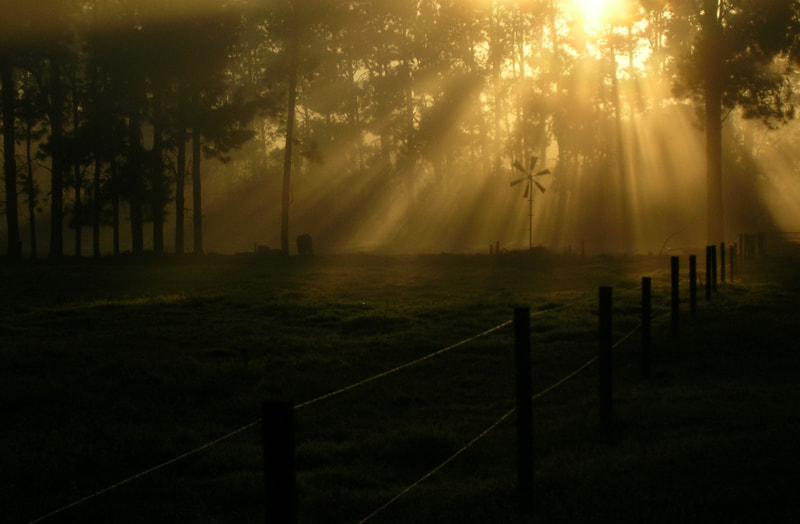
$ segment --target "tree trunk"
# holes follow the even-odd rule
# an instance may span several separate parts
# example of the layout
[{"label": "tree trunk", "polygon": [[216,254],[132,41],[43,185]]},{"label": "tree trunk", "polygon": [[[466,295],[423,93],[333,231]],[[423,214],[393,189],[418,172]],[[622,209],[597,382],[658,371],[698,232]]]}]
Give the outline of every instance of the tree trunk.
[{"label": "tree trunk", "polygon": [[112,158],[109,168],[110,172],[111,180],[112,227],[113,243],[113,256],[120,256],[120,202],[119,193],[120,177],[119,168],[115,160]]},{"label": "tree trunk", "polygon": [[100,178],[102,173],[102,162],[98,159],[100,155],[96,155],[93,181],[92,196],[94,204],[92,211],[92,248],[94,257],[100,257],[100,227],[101,209],[102,205],[101,200],[101,182]]},{"label": "tree trunk", "polygon": [[620,246],[624,252],[636,251],[632,241],[632,229],[633,225],[631,209],[631,200],[634,196],[630,194],[629,185],[629,174],[623,129],[622,110],[622,104],[619,87],[618,70],[616,58],[616,52],[612,52],[610,67],[612,78],[612,98],[614,105],[614,123],[617,161],[618,169],[618,187],[619,193],[617,197],[618,207],[620,213],[618,230],[620,235]]},{"label": "tree trunk", "polygon": [[142,165],[141,125],[140,116],[140,108],[137,101],[138,95],[134,86],[133,90],[129,118],[129,153],[127,175],[130,194],[129,199],[131,228],[132,254],[137,255],[142,254],[144,250],[143,225],[143,185],[141,169]]},{"label": "tree trunk", "polygon": [[[75,201],[73,213],[75,232],[75,257],[82,257],[82,222],[83,218],[82,199],[82,176],[80,160],[76,158],[73,162],[73,186],[75,194]],[[72,77],[72,92],[71,96],[72,102],[73,132],[77,140],[78,136],[79,118],[78,89],[77,90],[76,80]]]},{"label": "tree trunk", "polygon": [[193,204],[193,228],[194,238],[193,254],[203,254],[202,212],[202,197],[201,174],[201,145],[200,132],[196,123],[192,130],[192,182]]},{"label": "tree trunk", "polygon": [[30,234],[31,250],[31,259],[36,259],[38,254],[37,249],[36,220],[36,200],[33,169],[33,165],[32,144],[33,140],[32,135],[32,125],[28,121],[26,124],[26,156],[27,168],[26,191],[28,195],[28,207]]},{"label": "tree trunk", "polygon": [[721,90],[717,79],[711,80],[706,78],[706,128],[707,146],[706,150],[707,162],[707,202],[708,224],[708,245],[715,245],[724,241],[724,214],[722,192],[722,133],[721,110]]},{"label": "tree trunk", "polygon": [[51,87],[51,98],[49,108],[49,117],[51,129],[50,141],[52,150],[51,155],[51,217],[50,240],[50,259],[58,259],[63,257],[63,118],[62,112],[64,101],[63,88],[61,78],[61,57],[57,54],[60,52],[56,49],[50,59],[49,67]]},{"label": "tree trunk", "polygon": [[184,254],[184,242],[185,184],[186,162],[186,130],[184,124],[180,121],[177,133],[177,142],[176,177],[176,193],[175,208],[176,218],[175,235],[175,253],[179,255]]},{"label": "tree trunk", "polygon": [[21,247],[18,218],[18,202],[17,195],[14,122],[15,122],[15,91],[13,69],[8,60],[0,60],[0,82],[2,89],[3,122],[4,172],[6,196],[6,208],[8,243],[8,256],[13,259],[18,259],[21,255]]},{"label": "tree trunk", "polygon": [[706,61],[704,69],[705,108],[707,179],[707,240],[709,245],[715,245],[724,242],[724,228],[722,186],[722,80],[720,49],[721,45],[721,29],[718,11],[718,0],[705,0],[705,8],[703,28],[706,39]]},{"label": "tree trunk", "polygon": [[500,11],[499,2],[495,7],[491,31],[490,29],[491,39],[489,44],[489,48],[493,81],[494,99],[493,132],[493,168],[495,176],[500,176],[501,170],[502,144],[501,134],[502,114],[502,83],[501,74],[503,49],[500,40],[500,20],[499,22]]},{"label": "tree trunk", "polygon": [[73,187],[75,194],[74,215],[75,241],[75,257],[81,257],[82,255],[82,199],[81,188],[82,184],[81,167],[76,161],[73,165],[73,170],[74,182]]},{"label": "tree trunk", "polygon": [[292,148],[293,149],[297,87],[299,67],[299,36],[296,29],[292,34],[289,50],[290,56],[289,87],[287,109],[286,134],[282,194],[281,223],[281,249],[284,255],[289,255],[289,209],[291,197]]},{"label": "tree trunk", "polygon": [[153,252],[156,254],[162,254],[164,250],[164,220],[166,204],[166,194],[167,190],[164,178],[162,161],[163,147],[162,120],[158,115],[154,118],[153,129],[152,164],[150,167],[152,195],[151,203],[153,226]]},{"label": "tree trunk", "polygon": [[518,7],[517,15],[519,16],[518,23],[515,28],[519,35],[518,50],[519,69],[517,108],[517,123],[518,135],[517,139],[518,157],[524,161],[525,158],[532,148],[527,135],[528,126],[527,111],[528,92],[525,81],[526,72],[525,59],[525,38],[524,21]]}]

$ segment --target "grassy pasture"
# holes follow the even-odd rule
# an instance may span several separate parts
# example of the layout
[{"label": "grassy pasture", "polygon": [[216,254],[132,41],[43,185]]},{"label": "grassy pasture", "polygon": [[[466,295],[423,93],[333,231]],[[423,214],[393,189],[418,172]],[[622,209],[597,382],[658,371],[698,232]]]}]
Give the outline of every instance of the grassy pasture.
[{"label": "grassy pasture", "polygon": [[[599,433],[594,366],[534,404],[537,503],[532,518],[516,516],[513,417],[431,478],[376,516],[371,522],[707,522],[711,516],[734,522],[795,522],[799,511],[792,487],[800,462],[794,449],[798,424],[798,281],[789,264],[752,265],[735,285],[723,285],[711,305],[701,301],[697,319],[683,318],[680,338],[669,338],[667,258],[559,258],[536,253],[499,256],[327,257],[276,259],[245,256],[153,261],[85,261],[56,265],[0,266],[5,291],[0,298],[0,400],[4,410],[0,434],[1,507],[8,522],[25,522],[215,439],[257,419],[261,400],[288,399],[301,403],[445,347],[510,320],[514,305],[531,306],[534,391],[543,389],[592,358],[596,352],[597,286],[615,286],[615,341],[638,325],[640,277],[653,276],[656,313],[654,378],[640,379],[636,358],[638,334],[616,348],[614,434]],[[357,522],[462,447],[513,406],[513,338],[510,326],[406,370],[296,411],[296,434],[300,522],[307,523]],[[46,522],[263,522],[260,428],[255,428],[68,510]]]}]

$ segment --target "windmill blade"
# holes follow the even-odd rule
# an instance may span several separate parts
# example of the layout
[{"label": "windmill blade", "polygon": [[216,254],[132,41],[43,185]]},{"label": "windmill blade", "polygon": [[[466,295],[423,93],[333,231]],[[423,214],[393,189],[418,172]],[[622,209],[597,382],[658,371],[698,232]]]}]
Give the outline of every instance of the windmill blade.
[{"label": "windmill blade", "polygon": [[531,156],[530,158],[529,171],[532,171],[538,159],[538,157],[536,156]]},{"label": "windmill blade", "polygon": [[546,189],[540,184],[534,180],[533,181],[533,182],[539,190],[544,194]]},{"label": "windmill blade", "polygon": [[525,188],[525,189],[524,193],[523,198],[527,198],[529,194],[530,187],[530,183],[528,183]]},{"label": "windmill blade", "polygon": [[540,176],[544,175],[551,174],[551,173],[549,169],[545,169],[538,172],[534,175],[532,176]]},{"label": "windmill blade", "polygon": [[513,187],[526,180],[527,180],[527,177],[525,177],[520,179],[512,181],[510,184],[511,187]]},{"label": "windmill blade", "polygon": [[511,166],[523,173],[527,174],[527,172],[524,168],[520,163],[519,161],[514,161]]}]

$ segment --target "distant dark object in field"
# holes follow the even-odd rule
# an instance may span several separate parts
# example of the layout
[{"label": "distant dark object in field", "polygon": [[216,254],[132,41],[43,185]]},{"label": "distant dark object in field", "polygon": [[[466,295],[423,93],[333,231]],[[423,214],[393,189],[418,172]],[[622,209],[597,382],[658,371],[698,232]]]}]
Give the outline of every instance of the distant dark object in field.
[{"label": "distant dark object in field", "polygon": [[254,251],[257,255],[262,256],[282,256],[283,252],[279,249],[271,249],[269,246],[256,243],[254,245]]},{"label": "distant dark object in field", "polygon": [[297,248],[299,255],[304,256],[311,256],[313,253],[313,246],[312,237],[308,234],[302,234],[297,237]]}]

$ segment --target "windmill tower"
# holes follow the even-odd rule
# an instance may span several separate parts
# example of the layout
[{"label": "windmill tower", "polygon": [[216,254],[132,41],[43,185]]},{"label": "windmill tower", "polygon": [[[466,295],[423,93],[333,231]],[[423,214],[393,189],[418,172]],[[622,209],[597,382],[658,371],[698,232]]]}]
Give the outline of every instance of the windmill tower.
[{"label": "windmill tower", "polygon": [[536,156],[531,156],[529,165],[527,169],[518,161],[512,162],[512,167],[524,174],[524,177],[513,181],[509,184],[513,187],[525,181],[526,185],[523,197],[528,199],[529,207],[529,249],[533,249],[532,236],[533,198],[533,185],[543,193],[545,192],[545,188],[534,178],[545,175],[550,174],[550,169],[544,169],[534,173],[533,170],[538,159]]}]

